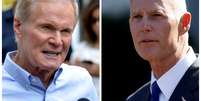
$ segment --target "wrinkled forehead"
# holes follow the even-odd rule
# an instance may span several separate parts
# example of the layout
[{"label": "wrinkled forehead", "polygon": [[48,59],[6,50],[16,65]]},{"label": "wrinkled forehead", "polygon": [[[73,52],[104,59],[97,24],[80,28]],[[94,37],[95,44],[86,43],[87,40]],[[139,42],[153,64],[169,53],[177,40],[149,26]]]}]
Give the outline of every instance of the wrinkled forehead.
[{"label": "wrinkled forehead", "polygon": [[[31,6],[30,11],[31,12],[33,12],[39,10],[39,8],[42,9],[42,8],[46,8],[46,10],[48,10],[47,8],[49,7],[50,8],[54,8],[56,12],[57,9],[72,8],[72,10],[73,10],[75,14],[74,14],[76,17],[76,8],[74,6],[74,2],[73,4],[72,0],[34,0],[34,1]],[[58,11],[61,12],[66,12],[64,11]],[[51,10],[53,9],[49,9],[50,10]]]},{"label": "wrinkled forehead", "polygon": [[[64,19],[60,21],[59,21],[61,24],[63,20],[65,22],[67,19],[73,22],[74,21],[76,21],[75,10],[73,7],[72,3],[68,2],[67,3],[57,2],[46,2],[46,0],[45,1],[37,2],[35,4],[30,11],[32,14],[32,16],[30,16],[30,20],[35,20],[36,18],[39,19],[44,19],[49,20],[47,19],[56,20],[53,22],[58,22],[59,18],[60,19]],[[69,1],[71,0],[67,0]]]},{"label": "wrinkled forehead", "polygon": [[32,0],[32,4],[33,8],[35,5],[36,7],[38,3],[39,4],[43,3],[44,4],[48,3],[51,4],[49,3],[54,4],[62,4],[64,7],[64,5],[68,6],[69,5],[73,5],[72,0]]}]

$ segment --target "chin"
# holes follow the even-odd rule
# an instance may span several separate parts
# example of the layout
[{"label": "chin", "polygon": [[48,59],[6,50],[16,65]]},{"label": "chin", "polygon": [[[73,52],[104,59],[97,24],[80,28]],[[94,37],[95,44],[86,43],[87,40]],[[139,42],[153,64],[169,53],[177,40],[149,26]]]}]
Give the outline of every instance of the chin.
[{"label": "chin", "polygon": [[158,56],[156,55],[158,54],[152,53],[148,52],[150,53],[139,53],[140,56],[145,60],[149,61],[154,59]]},{"label": "chin", "polygon": [[48,63],[43,63],[43,65],[39,66],[46,70],[55,70],[59,68],[59,66],[63,63],[50,62]]},{"label": "chin", "polygon": [[53,63],[55,64],[50,64],[50,67],[53,68],[57,68],[63,63]]}]

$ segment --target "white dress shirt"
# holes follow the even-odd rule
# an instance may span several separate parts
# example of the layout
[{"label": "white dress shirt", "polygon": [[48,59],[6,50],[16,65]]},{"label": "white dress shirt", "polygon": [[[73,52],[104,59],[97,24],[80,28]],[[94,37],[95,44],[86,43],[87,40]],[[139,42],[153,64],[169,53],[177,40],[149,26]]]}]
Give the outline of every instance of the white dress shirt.
[{"label": "white dress shirt", "polygon": [[190,48],[186,55],[179,60],[174,66],[159,78],[158,81],[154,76],[153,72],[152,70],[151,77],[151,86],[155,80],[156,82],[157,80],[157,85],[158,84],[161,91],[160,95],[159,96],[159,101],[168,101],[170,98],[173,92],[181,79],[184,75],[185,73],[188,69],[193,63],[196,59],[196,56],[192,48],[190,46]]}]

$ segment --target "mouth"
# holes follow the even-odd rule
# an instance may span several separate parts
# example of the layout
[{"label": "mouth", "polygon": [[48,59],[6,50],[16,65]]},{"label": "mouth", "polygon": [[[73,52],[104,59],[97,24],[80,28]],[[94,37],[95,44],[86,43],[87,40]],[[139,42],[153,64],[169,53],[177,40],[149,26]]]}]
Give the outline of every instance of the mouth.
[{"label": "mouth", "polygon": [[146,40],[141,40],[140,43],[149,43],[158,42],[158,40],[144,39]]},{"label": "mouth", "polygon": [[52,58],[59,56],[62,52],[50,51],[43,51],[41,52],[47,56],[47,57]]}]

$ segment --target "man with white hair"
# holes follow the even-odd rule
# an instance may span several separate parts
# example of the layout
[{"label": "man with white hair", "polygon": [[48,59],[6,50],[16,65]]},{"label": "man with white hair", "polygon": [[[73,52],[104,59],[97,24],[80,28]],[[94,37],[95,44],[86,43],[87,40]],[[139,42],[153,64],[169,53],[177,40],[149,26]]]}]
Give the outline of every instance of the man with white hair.
[{"label": "man with white hair", "polygon": [[190,27],[191,18],[191,14],[186,10],[186,4],[185,0],[130,0],[131,5],[130,10],[130,20],[129,18],[130,28],[135,48],[138,53],[141,57],[149,62],[152,70],[151,75],[151,81],[146,84],[131,95],[127,99],[127,101],[199,101],[199,77],[198,60],[192,48],[188,43],[188,31]]},{"label": "man with white hair", "polygon": [[66,56],[71,43],[72,33],[75,27],[77,21],[78,13],[78,9],[76,0],[17,0],[17,2],[14,19],[14,28],[18,50],[11,52],[7,54],[3,67],[3,100],[8,101],[84,101],[98,101],[97,95],[90,74],[84,69],[80,67],[75,66],[71,66],[63,63]]}]

